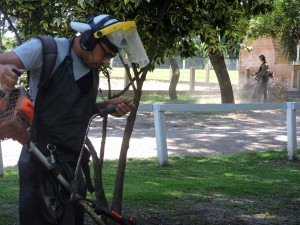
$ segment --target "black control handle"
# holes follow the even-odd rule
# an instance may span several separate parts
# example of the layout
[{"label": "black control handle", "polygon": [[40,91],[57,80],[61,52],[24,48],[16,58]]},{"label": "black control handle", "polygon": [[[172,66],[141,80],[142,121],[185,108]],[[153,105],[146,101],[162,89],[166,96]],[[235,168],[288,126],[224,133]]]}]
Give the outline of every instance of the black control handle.
[{"label": "black control handle", "polygon": [[19,71],[15,68],[13,68],[12,70],[19,78],[22,74],[23,73]]},{"label": "black control handle", "polygon": [[107,116],[109,114],[117,112],[116,110],[117,106],[118,105],[114,105],[112,106],[104,109],[100,109],[99,111],[99,115],[102,117]]}]

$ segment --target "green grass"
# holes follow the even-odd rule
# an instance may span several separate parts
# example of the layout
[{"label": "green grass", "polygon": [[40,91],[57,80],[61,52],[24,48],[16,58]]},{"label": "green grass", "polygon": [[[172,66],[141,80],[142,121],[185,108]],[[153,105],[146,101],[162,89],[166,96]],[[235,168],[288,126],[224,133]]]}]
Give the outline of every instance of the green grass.
[{"label": "green grass", "polygon": [[289,98],[288,101],[291,102],[300,102],[300,98]]},{"label": "green grass", "polygon": [[215,157],[187,157],[183,160],[176,158],[171,158],[169,167],[158,167],[155,158],[151,161],[147,160],[136,160],[129,162],[127,170],[125,199],[134,204],[164,204],[164,199],[173,199],[171,198],[195,200],[195,198],[204,199],[207,194],[231,196],[239,196],[247,194],[259,196],[265,196],[269,198],[273,196],[284,197],[292,195],[300,197],[300,186],[300,175],[299,162],[290,162],[286,161],[287,151],[275,152],[253,153],[248,154],[244,153],[231,156]]},{"label": "green grass", "polygon": [[[142,95],[141,98],[140,104],[152,104],[156,103],[165,104],[196,104],[203,103],[201,104],[215,103],[213,102],[219,103],[219,98],[213,95],[204,95],[200,96],[187,94],[177,94],[177,100],[170,100],[170,99],[169,95],[165,94],[160,94],[153,92],[155,93],[145,94],[147,95]],[[133,97],[129,95],[124,94],[126,95],[122,95],[122,97],[131,99]],[[102,97],[98,97],[97,101],[101,102],[103,99]]]},{"label": "green grass", "polygon": [[[220,103],[221,100],[219,95],[204,95],[198,96],[200,95],[181,94],[177,94],[178,100],[174,101],[170,101],[168,95],[164,95],[160,93],[155,93],[153,94],[143,94],[140,103],[143,104],[163,103],[170,104],[193,104],[200,103],[204,104],[213,103]],[[170,69],[155,69],[154,72],[150,72],[147,74],[146,81],[151,80],[170,82]],[[114,67],[111,74],[111,79],[124,79],[124,68]],[[206,70],[195,70],[195,82],[205,82],[206,76]],[[238,71],[230,70],[229,73],[232,84],[239,84],[239,78]],[[189,81],[190,77],[189,73],[190,73],[188,69],[184,70],[180,70],[181,72],[179,82],[184,81]],[[217,84],[218,82],[214,70],[210,70],[210,74],[209,83],[212,84],[212,83]],[[131,96],[126,96],[126,94],[121,97],[133,98]],[[103,99],[99,97],[98,101],[102,101]],[[103,77],[102,79],[107,79]]]},{"label": "green grass", "polygon": [[[205,202],[211,201],[211,197],[220,202],[227,207],[233,208],[238,207],[238,209],[250,214],[274,214],[284,208],[288,198],[289,204],[299,203],[300,195],[300,172],[299,161],[287,161],[287,150],[282,151],[269,151],[257,153],[243,153],[227,156],[214,157],[188,156],[183,159],[172,157],[169,160],[169,166],[165,167],[159,167],[156,158],[146,159],[134,159],[127,162],[124,192],[124,202],[134,208],[146,208],[152,205],[158,205],[164,208],[168,208],[176,205],[176,210],[186,210],[186,203]],[[5,168],[5,174],[0,180],[0,211],[1,225],[11,224],[16,221],[17,214],[16,207],[18,196],[18,181],[17,170],[14,168]],[[105,161],[104,166],[104,187],[107,197],[111,200],[117,161]],[[288,213],[274,219],[280,221],[289,216]],[[233,199],[247,199],[251,197],[251,202],[239,201],[233,201]]]},{"label": "green grass", "polygon": [[[170,100],[169,96],[167,95],[154,93],[150,93],[152,94],[142,95],[141,99],[140,104],[151,104],[156,103],[175,104],[194,104],[198,102],[199,100],[199,96],[195,96],[182,94],[178,94],[177,96],[177,100]],[[126,95],[126,94],[121,97],[128,98],[132,98],[132,96]],[[104,100],[100,97],[96,100],[100,102]]]},{"label": "green grass", "polygon": [[142,95],[140,103],[143,104],[163,103],[168,104],[193,104],[197,102],[198,100],[197,96],[186,95],[180,94],[177,95],[177,100],[170,100],[169,96],[167,95],[165,95],[153,93],[153,94]]},{"label": "green grass", "polygon": [[12,222],[16,222],[18,217],[17,210],[18,194],[19,190],[18,185],[19,185],[18,180],[18,172],[16,168],[5,168],[5,171],[4,176],[0,177],[0,218],[1,225],[9,225],[14,223]]},{"label": "green grass", "polygon": [[[148,72],[146,80],[159,80],[166,81],[170,80],[170,69],[156,69],[152,72]],[[206,70],[195,69],[195,81],[198,82],[205,82],[206,80]],[[111,74],[111,78],[123,78],[124,76],[124,68],[113,67]],[[180,70],[180,77],[179,81],[189,81],[190,79],[190,70],[188,69],[183,69],[185,70]],[[232,84],[238,84],[238,82],[239,72],[235,70],[232,70],[228,71],[231,81]],[[213,69],[212,68],[209,72],[209,82],[212,83],[218,83],[217,78]]]}]

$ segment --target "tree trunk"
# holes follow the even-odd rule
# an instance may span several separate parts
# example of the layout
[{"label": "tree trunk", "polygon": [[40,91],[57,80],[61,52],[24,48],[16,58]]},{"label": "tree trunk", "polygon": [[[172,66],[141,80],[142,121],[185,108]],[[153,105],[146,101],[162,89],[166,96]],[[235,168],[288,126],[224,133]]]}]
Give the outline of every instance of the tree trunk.
[{"label": "tree trunk", "polygon": [[[129,148],[129,144],[133,129],[137,113],[138,108],[142,94],[142,90],[143,84],[146,78],[146,76],[150,68],[151,64],[150,64],[139,71],[137,69],[133,63],[132,68],[134,73],[134,77],[136,82],[136,87],[133,83],[132,87],[134,91],[134,95],[133,102],[136,106],[135,110],[131,112],[127,119],[127,122],[125,127],[119,160],[116,177],[111,208],[118,213],[121,214],[122,208],[123,189],[125,176],[127,156],[127,152]],[[150,49],[148,55],[150,62],[153,60],[158,39],[158,36],[160,28],[161,21],[163,20],[164,16],[165,8],[166,10],[172,1],[164,1],[163,4],[160,4],[161,8],[158,14],[157,25],[155,28]],[[125,66],[130,81],[133,81],[128,66]],[[138,72],[142,72],[141,76],[138,76],[141,74]]]},{"label": "tree trunk", "polygon": [[171,79],[169,87],[169,94],[170,100],[177,100],[177,96],[176,89],[180,75],[180,71],[176,61],[174,57],[169,57],[170,64],[172,73]]},{"label": "tree trunk", "polygon": [[114,188],[112,204],[111,208],[118,213],[121,214],[122,210],[123,189],[124,185],[125,173],[126,169],[127,155],[127,151],[128,153],[130,139],[132,134],[136,118],[138,108],[139,104],[142,94],[142,89],[145,78],[148,71],[148,69],[146,69],[143,74],[141,78],[138,78],[137,84],[137,88],[135,89],[134,94],[133,102],[136,106],[136,109],[130,113],[131,114],[127,117],[127,121],[124,132],[119,159]]},{"label": "tree trunk", "polygon": [[98,203],[99,203],[103,206],[108,208],[108,205],[103,186],[103,178],[102,180],[103,170],[104,152],[106,139],[107,131],[107,117],[104,117],[102,121],[102,135],[100,151],[99,157],[98,158],[97,152],[89,138],[87,138],[86,143],[86,145],[90,151],[92,158],[94,173],[94,177],[95,195]]},{"label": "tree trunk", "polygon": [[8,15],[6,11],[2,11],[2,13],[4,17],[4,18],[8,23],[12,31],[15,35],[15,37],[19,46],[20,45],[22,44],[22,41],[20,36],[16,28]]},{"label": "tree trunk", "polygon": [[214,69],[219,83],[221,95],[221,103],[235,103],[234,98],[233,91],[230,79],[223,54],[218,51],[213,53],[211,51],[209,54],[209,58]]},{"label": "tree trunk", "polygon": [[1,48],[3,47],[2,40],[2,34],[0,34],[0,54],[4,53],[4,50]]},{"label": "tree trunk", "polygon": [[3,25],[1,21],[0,22],[0,54],[4,53],[4,50],[2,49],[3,45],[2,37],[4,34],[3,29],[4,31],[3,26]]},{"label": "tree trunk", "polygon": [[124,133],[121,149],[118,165],[115,183],[114,188],[112,205],[111,209],[121,214],[122,210],[123,189],[124,185],[125,172],[126,168],[127,154],[129,147],[129,143],[130,139],[133,129],[135,121],[136,116],[136,112],[132,112],[127,119],[127,121]]},{"label": "tree trunk", "polygon": [[[86,144],[86,145],[89,150],[91,154],[92,158],[94,173],[94,180],[95,194],[97,201],[97,203],[106,208],[109,209],[103,186],[103,181],[102,177],[103,173],[102,174],[103,163],[103,159],[102,161],[100,156],[100,158],[98,158],[97,153],[90,139],[88,138],[87,137]],[[105,216],[101,216],[102,221],[105,222],[107,218]]]}]

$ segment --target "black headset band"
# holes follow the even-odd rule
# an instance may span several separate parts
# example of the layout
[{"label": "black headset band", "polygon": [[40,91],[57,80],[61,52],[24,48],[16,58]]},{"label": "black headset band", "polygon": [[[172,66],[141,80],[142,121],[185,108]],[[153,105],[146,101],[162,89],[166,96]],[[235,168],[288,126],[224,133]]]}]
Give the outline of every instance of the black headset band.
[{"label": "black headset band", "polygon": [[[110,20],[115,19],[116,21],[107,25],[108,26],[118,22],[115,17],[111,16],[112,15],[107,15],[97,23],[93,22],[95,17],[90,18],[87,23],[90,25],[91,29],[84,32],[81,37],[80,42],[80,44],[81,48],[87,51],[91,51],[95,46],[95,45],[98,41],[102,41],[102,39],[103,37],[99,39],[96,39],[94,36],[94,32],[95,32],[102,29],[106,27],[106,26],[103,25]],[[114,52],[118,52],[118,50],[114,45],[113,47],[109,46],[108,47]],[[110,41],[106,38],[107,40],[108,43]]]},{"label": "black headset band", "polygon": [[[99,29],[96,27],[100,27],[98,28],[100,29],[104,28],[104,24],[108,21],[112,19],[114,19],[116,18],[110,15],[109,15],[105,17],[100,21],[100,24],[95,24],[94,21],[94,17],[89,20],[88,23],[91,27],[91,31],[92,29],[94,32]],[[110,23],[109,25],[111,25]]]}]

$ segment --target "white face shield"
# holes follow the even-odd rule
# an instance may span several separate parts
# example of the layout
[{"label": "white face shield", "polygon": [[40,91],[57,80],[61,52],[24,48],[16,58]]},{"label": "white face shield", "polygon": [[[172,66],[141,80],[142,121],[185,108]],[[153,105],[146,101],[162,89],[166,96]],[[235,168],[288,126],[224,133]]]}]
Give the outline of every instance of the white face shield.
[{"label": "white face shield", "polygon": [[120,22],[113,24],[98,31],[94,33],[95,38],[100,38],[106,36],[112,44],[116,46],[120,51],[120,56],[123,60],[125,64],[135,63],[141,68],[145,67],[149,62],[149,60],[136,28],[135,22],[131,21],[126,22]]}]

